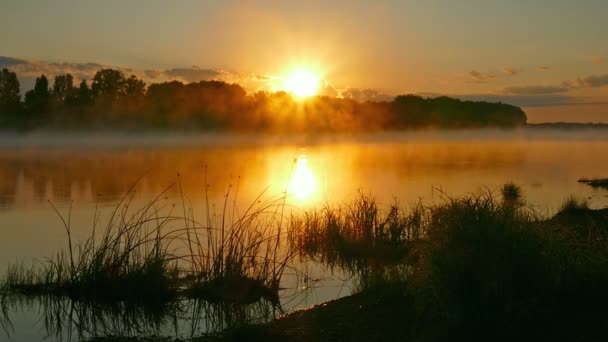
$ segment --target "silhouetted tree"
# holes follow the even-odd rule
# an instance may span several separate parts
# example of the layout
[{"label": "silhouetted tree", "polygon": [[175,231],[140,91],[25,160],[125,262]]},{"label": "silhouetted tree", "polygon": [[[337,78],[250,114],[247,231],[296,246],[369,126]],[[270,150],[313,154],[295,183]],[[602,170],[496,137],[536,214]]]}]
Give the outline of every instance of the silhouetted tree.
[{"label": "silhouetted tree", "polygon": [[[36,79],[36,86],[25,95],[25,115],[23,120],[17,120],[21,111],[18,80],[16,75],[5,69],[0,73],[0,112],[5,124],[20,127],[18,123],[55,125],[59,127],[81,127],[85,124],[127,128],[183,128],[188,129],[287,132],[369,131],[426,128],[516,127],[526,124],[526,114],[519,108],[508,104],[466,101],[447,97],[425,98],[415,95],[399,95],[393,101],[359,102],[352,98],[341,98],[318,96],[303,100],[296,100],[287,92],[259,92],[249,96],[241,86],[220,81],[203,81],[186,84],[176,81],[152,84],[146,90],[146,84],[134,74],[127,78],[120,70],[104,69],[96,72],[90,89],[86,81],[82,81],[78,89],[74,89],[72,76],[68,74],[56,76],[51,92],[45,75]],[[11,113],[13,120],[7,120],[7,113]]]},{"label": "silhouetted tree", "polygon": [[74,102],[75,94],[75,90],[73,84],[73,79],[72,75],[68,73],[63,75],[57,75],[55,78],[51,93],[53,100],[56,104],[62,104]]},{"label": "silhouetted tree", "polygon": [[20,85],[16,73],[5,68],[0,71],[0,123],[11,122],[16,118],[20,109]]},{"label": "silhouetted tree", "polygon": [[93,100],[93,96],[92,91],[89,87],[86,81],[87,80],[82,80],[79,86],[78,92],[76,98],[76,100],[77,104],[82,105],[87,105],[91,104]]},{"label": "silhouetted tree", "polygon": [[131,75],[128,79],[125,80],[124,85],[124,95],[128,97],[142,97],[145,92],[145,81],[138,79],[135,75]]},{"label": "silhouetted tree", "polygon": [[115,101],[119,96],[123,94],[126,81],[124,74],[121,71],[112,69],[102,69],[95,74],[91,87],[94,98],[100,98],[103,100]]},{"label": "silhouetted tree", "polygon": [[30,123],[35,122],[39,122],[43,115],[47,114],[49,107],[50,92],[49,87],[48,80],[45,75],[41,75],[40,77],[36,78],[35,83],[34,89],[33,89],[25,93],[25,107],[28,115],[27,119]]}]

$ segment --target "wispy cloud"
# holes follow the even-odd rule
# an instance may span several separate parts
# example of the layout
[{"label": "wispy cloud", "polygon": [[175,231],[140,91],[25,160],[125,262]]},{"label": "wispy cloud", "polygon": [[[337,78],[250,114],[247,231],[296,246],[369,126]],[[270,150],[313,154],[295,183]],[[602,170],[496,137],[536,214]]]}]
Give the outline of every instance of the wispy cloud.
[{"label": "wispy cloud", "polygon": [[189,83],[192,82],[197,82],[203,80],[209,80],[220,79],[224,72],[220,70],[216,69],[185,68],[174,68],[172,69],[164,70],[162,73],[168,78],[179,79]]},{"label": "wispy cloud", "polygon": [[593,56],[592,55],[589,59],[590,62],[595,65],[600,65],[605,64],[608,60],[605,56],[597,55]]},{"label": "wispy cloud", "polygon": [[237,83],[248,86],[255,90],[267,88],[270,77],[257,74],[241,74],[219,69],[207,69],[194,66],[189,68],[182,67],[167,69],[149,69],[141,70],[123,67],[113,66],[90,62],[86,63],[62,62],[55,62],[32,60],[27,60],[4,56],[0,56],[0,67],[6,67],[17,73],[22,83],[22,90],[27,90],[32,88],[34,83],[34,79],[43,74],[52,80],[57,75],[68,73],[72,74],[77,81],[92,79],[97,71],[104,68],[111,68],[119,70],[129,75],[134,74],[149,83],[176,80],[187,83],[205,80],[219,80],[231,83]]},{"label": "wispy cloud", "polygon": [[374,89],[364,88],[346,88],[340,92],[340,96],[347,99],[351,99],[360,102],[374,101],[373,102],[389,101],[393,100],[394,96],[386,94]]},{"label": "wispy cloud", "polygon": [[593,87],[600,87],[608,85],[608,74],[603,74],[601,75],[591,75],[584,78],[580,80],[584,86]]},{"label": "wispy cloud", "polygon": [[542,85],[532,85],[528,86],[515,86],[507,87],[503,89],[503,93],[507,94],[518,95],[539,95],[556,94],[566,92],[569,90],[569,87],[564,85],[548,85],[550,86]]},{"label": "wispy cloud", "polygon": [[566,93],[567,92],[574,89],[587,88],[596,88],[606,86],[608,86],[608,74],[601,74],[597,75],[591,75],[573,80],[562,81],[561,84],[551,85],[537,85],[515,86],[505,87],[502,91],[503,94],[514,95],[521,95],[525,96],[534,95],[545,95]]},{"label": "wispy cloud", "polygon": [[486,83],[491,80],[495,79],[496,76],[492,74],[487,73],[483,73],[476,70],[471,70],[468,74],[469,78],[469,82],[476,83]]},{"label": "wispy cloud", "polygon": [[523,69],[517,68],[507,67],[503,67],[502,70],[505,74],[512,76],[515,76],[521,74],[523,71]]},{"label": "wispy cloud", "polygon": [[4,56],[0,56],[0,68],[4,68],[20,64],[26,63],[26,61],[25,60],[9,57]]}]

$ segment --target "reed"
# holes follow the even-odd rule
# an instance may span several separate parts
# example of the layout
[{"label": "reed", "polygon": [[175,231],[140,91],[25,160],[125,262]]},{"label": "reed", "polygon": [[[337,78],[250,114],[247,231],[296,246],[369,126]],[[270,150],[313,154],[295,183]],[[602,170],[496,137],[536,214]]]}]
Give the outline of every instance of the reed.
[{"label": "reed", "polygon": [[67,238],[66,248],[44,262],[27,267],[23,264],[10,265],[0,286],[0,292],[27,295],[46,295],[67,296],[73,299],[110,302],[125,301],[146,303],[171,301],[183,296],[218,301],[253,302],[263,297],[277,303],[281,277],[293,253],[287,245],[283,246],[283,213],[285,202],[283,197],[263,201],[263,193],[242,214],[237,211],[235,198],[232,205],[226,200],[219,215],[215,214],[207,202],[205,223],[196,222],[192,208],[184,206],[183,215],[174,214],[175,207],[168,208],[160,202],[169,187],[141,208],[131,210],[135,188],[130,189],[113,210],[103,230],[99,233],[98,220],[94,219],[91,236],[83,240],[73,240],[70,215],[64,216],[53,206],[63,223]]},{"label": "reed", "polygon": [[388,210],[382,210],[373,197],[360,193],[358,197],[350,203],[336,208],[327,206],[320,210],[311,210],[290,216],[289,239],[294,249],[303,257],[311,257],[331,266],[337,266],[357,269],[373,263],[378,264],[398,264],[403,262],[413,244],[421,240],[424,235],[424,213],[426,209],[419,202],[407,212],[396,202],[389,206]]},{"label": "reed", "polygon": [[[260,194],[241,214],[236,206],[236,190],[230,204],[231,189],[229,187],[221,213],[215,214],[210,211],[207,203],[205,222],[204,226],[187,226],[187,247],[189,254],[187,258],[193,265],[186,276],[191,282],[184,294],[189,296],[203,297],[209,300],[247,303],[265,298],[277,304],[282,275],[293,255],[293,251],[285,241],[284,215],[285,197],[281,196],[263,200],[264,193]],[[185,222],[195,222],[194,218]]]}]

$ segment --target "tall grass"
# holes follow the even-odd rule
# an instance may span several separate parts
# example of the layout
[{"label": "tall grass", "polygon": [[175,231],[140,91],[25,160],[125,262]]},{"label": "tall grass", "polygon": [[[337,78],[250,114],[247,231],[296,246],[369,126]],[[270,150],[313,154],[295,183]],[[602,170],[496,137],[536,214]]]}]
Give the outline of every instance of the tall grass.
[{"label": "tall grass", "polygon": [[22,264],[10,266],[0,286],[2,292],[29,295],[49,294],[69,297],[80,300],[141,302],[145,304],[168,301],[185,296],[222,301],[251,302],[263,297],[278,301],[281,277],[292,255],[288,245],[282,246],[284,232],[282,219],[285,203],[283,197],[263,201],[262,194],[242,213],[238,212],[235,199],[231,208],[227,198],[219,215],[212,211],[207,201],[205,223],[197,222],[192,209],[184,204],[183,215],[174,213],[175,209],[162,204],[161,199],[169,187],[139,209],[131,209],[135,192],[132,187],[113,210],[107,223],[101,233],[95,218],[89,237],[83,240],[73,240],[70,215],[64,216],[53,206],[63,223],[67,238],[67,247],[45,262],[26,267]]},{"label": "tall grass", "polygon": [[415,266],[412,287],[428,300],[424,303],[431,306],[435,312],[446,312],[445,319],[457,318],[453,324],[479,324],[485,329],[494,329],[489,322],[501,322],[508,317],[523,316],[538,297],[529,295],[530,293],[541,294],[544,286],[547,272],[544,260],[542,239],[536,226],[541,219],[529,211],[514,208],[510,204],[496,200],[492,192],[458,198],[449,198],[445,203],[429,208],[426,244],[419,251],[419,261]]},{"label": "tall grass", "polygon": [[446,195],[440,203],[427,206],[419,204],[406,211],[394,205],[383,211],[371,197],[362,195],[350,204],[334,209],[310,210],[291,218],[290,240],[301,256],[351,271],[356,277],[357,289],[389,288],[398,283],[415,298],[422,315],[432,313],[429,319],[443,322],[445,331],[451,331],[460,325],[483,327],[484,332],[510,329],[516,324],[531,330],[537,315],[548,317],[564,311],[563,307],[573,310],[597,310],[598,304],[589,301],[591,297],[598,298],[598,303],[608,303],[608,296],[603,289],[608,285],[608,210],[592,210],[584,203],[569,198],[553,217],[544,217],[525,206],[519,187],[508,183],[498,194],[490,191],[454,198]]},{"label": "tall grass", "polygon": [[405,212],[397,203],[392,204],[386,211],[381,210],[373,197],[361,193],[353,202],[336,208],[327,206],[321,210],[311,210],[291,216],[289,228],[289,239],[295,249],[303,256],[315,258],[331,266],[349,266],[362,267],[370,263],[389,264],[397,264],[402,262],[407,255],[412,243],[421,239],[424,233],[423,226],[423,218],[424,207],[419,203],[412,208],[409,212]]},{"label": "tall grass", "polygon": [[[189,296],[202,296],[211,300],[242,302],[251,302],[263,297],[278,303],[278,295],[282,275],[293,255],[293,251],[285,242],[284,215],[285,197],[281,196],[262,201],[263,193],[259,195],[243,213],[238,212],[235,192],[231,208],[228,204],[230,195],[230,188],[225,197],[225,202],[220,214],[215,214],[207,210],[206,221],[203,226],[187,226],[187,245],[192,266],[187,275],[193,282],[186,292]],[[194,218],[185,222],[195,222]]]},{"label": "tall grass", "polygon": [[37,267],[26,269],[19,265],[10,267],[3,284],[7,290],[30,294],[38,293],[64,295],[77,299],[114,300],[162,300],[175,294],[174,284],[177,277],[176,259],[169,250],[170,234],[165,231],[165,227],[178,218],[169,215],[160,216],[161,208],[157,206],[159,199],[164,193],[135,211],[128,211],[135,191],[129,191],[114,209],[103,231],[98,235],[97,219],[94,220],[91,235],[83,240],[74,241],[69,216],[65,217],[53,206],[62,221],[67,237],[67,247]]},{"label": "tall grass", "polygon": [[333,268],[338,267],[357,276],[357,290],[397,288],[411,298],[416,317],[454,338],[503,332],[507,335],[518,330],[542,332],[555,322],[565,323],[569,313],[576,312],[574,320],[601,319],[608,297],[608,210],[591,210],[585,203],[569,198],[553,217],[543,217],[526,207],[519,187],[513,184],[501,188],[500,196],[491,191],[454,198],[446,195],[440,203],[426,206],[419,202],[406,210],[396,202],[383,209],[373,197],[363,194],[350,203],[286,214],[284,196],[263,200],[263,193],[241,212],[235,202],[236,192],[228,191],[218,213],[207,202],[202,222],[197,220],[183,195],[183,213],[165,212],[156,199],[136,211],[129,210],[132,197],[126,196],[112,214],[108,224],[98,237],[94,224],[92,236],[82,241],[73,241],[69,217],[64,220],[68,244],[66,249],[40,267],[11,266],[0,286],[1,293],[65,295],[75,299],[132,303],[166,303],[188,298],[207,300],[196,313],[208,310],[222,312],[217,324],[219,328],[254,319],[246,311],[236,310],[237,303],[277,302],[283,276],[296,252],[304,260],[312,259]]}]

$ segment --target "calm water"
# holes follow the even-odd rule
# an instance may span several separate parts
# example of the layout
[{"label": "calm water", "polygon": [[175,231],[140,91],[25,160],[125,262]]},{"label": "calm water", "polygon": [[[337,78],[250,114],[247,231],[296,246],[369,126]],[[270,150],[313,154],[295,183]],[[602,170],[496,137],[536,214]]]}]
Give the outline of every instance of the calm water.
[{"label": "calm water", "polygon": [[[64,136],[38,135],[20,136],[0,135],[0,271],[4,272],[7,263],[49,256],[65,245],[65,234],[60,220],[50,206],[49,200],[66,216],[71,208],[71,222],[76,238],[90,234],[94,213],[99,211],[102,220],[131,186],[136,188],[135,205],[149,200],[173,184],[161,201],[168,207],[182,205],[181,186],[187,204],[196,214],[204,210],[207,197],[212,207],[221,207],[228,190],[237,208],[244,208],[260,194],[271,198],[286,191],[289,205],[293,210],[330,203],[338,203],[355,197],[358,191],[374,194],[381,204],[389,204],[396,198],[404,205],[422,200],[428,203],[440,201],[446,194],[455,196],[478,191],[493,191],[506,182],[513,181],[522,186],[528,204],[545,214],[554,213],[565,198],[571,195],[587,199],[593,208],[608,207],[608,191],[589,187],[576,182],[579,178],[608,177],[608,132],[603,130],[573,131],[542,131],[522,130],[513,132],[497,131],[434,132],[352,136],[265,138],[246,136],[166,136],[145,135],[122,137],[108,135],[86,136]],[[352,284],[345,275],[308,264],[302,265],[316,282],[313,290],[297,294],[300,285],[294,280],[287,280],[293,285],[283,299],[285,309],[299,308],[349,294]],[[35,336],[47,336],[40,314],[43,310],[34,305],[11,312],[13,327],[10,340],[26,341]],[[191,324],[177,332],[168,334],[187,334],[192,328]],[[0,340],[9,338],[0,329]]]}]

